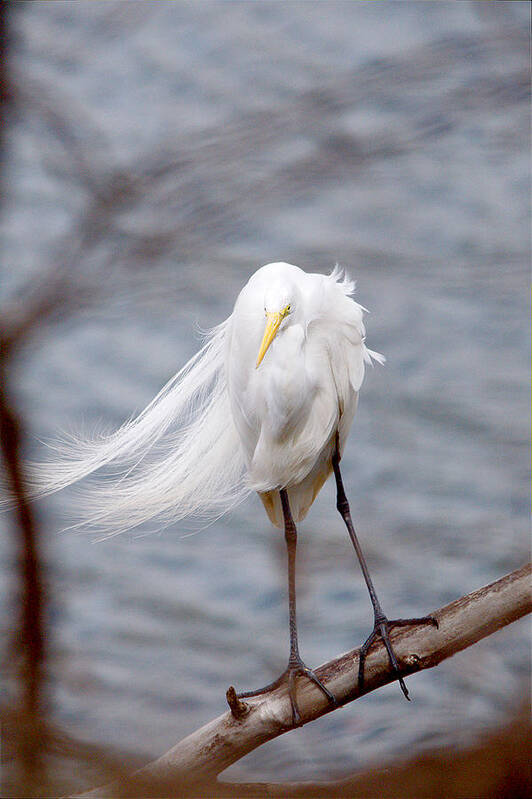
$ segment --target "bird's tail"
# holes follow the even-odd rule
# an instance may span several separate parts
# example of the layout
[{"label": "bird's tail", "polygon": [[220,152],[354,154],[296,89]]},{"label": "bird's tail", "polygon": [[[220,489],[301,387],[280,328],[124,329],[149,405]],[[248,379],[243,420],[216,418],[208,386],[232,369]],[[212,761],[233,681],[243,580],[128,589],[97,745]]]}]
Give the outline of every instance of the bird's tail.
[{"label": "bird's tail", "polygon": [[27,470],[29,492],[32,497],[44,496],[60,490],[102,469],[102,479],[90,483],[83,491],[90,511],[83,523],[110,535],[135,527],[156,517],[165,523],[193,516],[209,519],[221,515],[249,493],[244,484],[244,457],[230,411],[224,371],[226,329],[230,323],[230,318],[211,331],[203,347],[166,385],[144,410],[110,435],[88,439],[73,437],[53,444],[54,457],[48,463],[29,463]]}]

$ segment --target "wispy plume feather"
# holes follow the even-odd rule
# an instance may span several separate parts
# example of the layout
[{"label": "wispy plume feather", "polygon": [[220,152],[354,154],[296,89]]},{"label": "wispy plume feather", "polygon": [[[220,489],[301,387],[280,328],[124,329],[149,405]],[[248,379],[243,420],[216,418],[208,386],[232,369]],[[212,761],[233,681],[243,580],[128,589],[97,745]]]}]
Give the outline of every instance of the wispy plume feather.
[{"label": "wispy plume feather", "polygon": [[[238,435],[231,416],[224,372],[226,331],[231,322],[230,318],[211,331],[203,347],[164,387],[141,413],[128,421],[112,434],[88,439],[72,436],[51,446],[56,457],[48,463],[30,463],[27,470],[29,490],[33,497],[45,496],[60,490],[96,472],[102,477],[81,491],[86,494],[87,506],[97,510],[83,524],[112,535],[137,526],[154,518],[167,523],[193,515],[205,519],[215,518],[242,500],[249,492],[244,483],[244,459]],[[221,427],[220,418],[226,421]]]}]

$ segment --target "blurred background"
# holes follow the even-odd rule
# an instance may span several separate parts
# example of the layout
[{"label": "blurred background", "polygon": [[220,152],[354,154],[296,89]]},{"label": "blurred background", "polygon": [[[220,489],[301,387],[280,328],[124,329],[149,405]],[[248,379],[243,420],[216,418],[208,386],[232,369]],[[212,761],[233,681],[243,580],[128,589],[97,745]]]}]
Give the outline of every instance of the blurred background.
[{"label": "blurred background", "polygon": [[[330,2],[74,3],[10,3],[9,57],[12,104],[4,141],[0,303],[17,309],[52,280],[62,280],[68,300],[22,351],[11,378],[18,407],[27,425],[27,454],[39,459],[45,442],[61,430],[111,429],[139,410],[199,347],[199,332],[227,318],[240,288],[261,264],[284,259],[308,271],[329,272],[337,261],[357,280],[357,300],[367,308],[368,345],[387,356],[386,366],[369,369],[343,464],[353,515],[385,611],[391,617],[421,615],[520,566],[528,554],[528,399],[530,218],[529,5],[525,3]],[[36,508],[47,561],[49,717],[76,738],[151,759],[224,710],[226,688],[253,689],[276,678],[287,662],[288,640],[284,543],[255,497],[203,531],[179,524],[164,530],[139,530],[99,543],[81,531],[58,532],[84,515],[74,490],[43,501]],[[507,719],[528,691],[529,647],[523,622],[507,629],[409,682],[413,702],[407,706],[396,683],[259,749],[223,775],[234,780],[324,780],[435,745],[463,746]],[[298,556],[298,610],[302,657],[312,667],[362,643],[372,627],[371,605],[329,484],[300,528]],[[5,513],[1,518],[2,629],[12,628],[14,551]]]}]

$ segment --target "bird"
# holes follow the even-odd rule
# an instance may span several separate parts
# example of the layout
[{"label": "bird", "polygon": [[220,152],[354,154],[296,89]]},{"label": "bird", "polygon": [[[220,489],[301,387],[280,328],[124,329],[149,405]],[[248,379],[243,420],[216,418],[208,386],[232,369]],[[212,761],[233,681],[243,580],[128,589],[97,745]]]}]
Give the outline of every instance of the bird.
[{"label": "bird", "polygon": [[288,565],[289,654],[287,667],[278,679],[263,688],[238,693],[239,698],[257,696],[285,682],[287,686],[294,727],[302,724],[297,699],[297,682],[304,677],[314,683],[334,707],[336,697],[304,662],[299,651],[296,612],[296,562],[297,524],[304,519],[325,481],[333,474],[336,482],[337,505],[355,549],[375,612],[373,630],[359,650],[358,687],[363,690],[365,658],[374,641],[381,637],[405,698],[409,697],[389,636],[391,627],[436,622],[431,617],[389,620],[382,611],[354,526],[339,466],[355,413],[366,366],[373,362],[384,364],[384,356],[367,348],[363,307],[354,300],[355,284],[338,265],[329,274],[309,273],[292,264],[275,261],[257,269],[239,293],[230,317],[209,332],[202,348],[167,384],[139,415],[126,421],[117,431],[88,438],[72,437],[52,445],[53,460],[29,465],[29,490],[33,496],[48,495],[107,467],[112,476],[87,487],[88,506],[98,510],[84,521],[110,535],[157,518],[168,524],[190,516],[217,518],[256,491],[273,526],[284,530]]}]

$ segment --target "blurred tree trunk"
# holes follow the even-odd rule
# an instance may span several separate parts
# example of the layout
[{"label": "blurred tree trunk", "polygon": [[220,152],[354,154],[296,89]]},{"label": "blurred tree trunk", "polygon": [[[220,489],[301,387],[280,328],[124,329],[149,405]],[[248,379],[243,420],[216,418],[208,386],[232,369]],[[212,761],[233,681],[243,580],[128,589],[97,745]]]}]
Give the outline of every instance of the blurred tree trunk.
[{"label": "blurred tree trunk", "polygon": [[[6,482],[14,500],[13,527],[18,575],[17,619],[10,648],[11,662],[15,664],[18,682],[14,709],[8,714],[10,721],[4,729],[3,744],[14,760],[15,782],[23,796],[39,796],[46,782],[46,778],[42,754],[43,732],[43,675],[45,655],[43,569],[38,535],[33,513],[25,493],[21,452],[23,441],[23,427],[12,398],[9,385],[9,371],[11,359],[17,343],[10,330],[5,328],[5,319],[0,319],[0,449]],[[0,188],[4,187],[5,146],[9,107],[11,100],[8,57],[10,3],[0,3]],[[4,191],[0,191],[2,202],[3,207]]]}]

